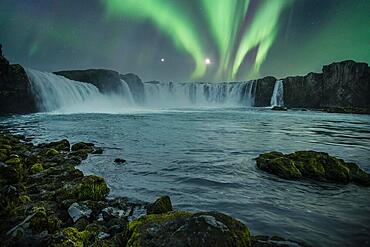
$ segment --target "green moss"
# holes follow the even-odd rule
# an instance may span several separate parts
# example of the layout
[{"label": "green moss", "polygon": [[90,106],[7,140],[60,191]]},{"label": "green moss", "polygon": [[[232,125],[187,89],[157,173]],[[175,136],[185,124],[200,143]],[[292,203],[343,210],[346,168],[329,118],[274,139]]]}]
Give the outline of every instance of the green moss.
[{"label": "green moss", "polygon": [[20,196],[19,197],[19,201],[23,204],[27,204],[25,203],[31,202],[31,200],[29,196],[27,195],[22,195]]},{"label": "green moss", "polygon": [[0,161],[3,162],[7,160],[8,158],[8,157],[5,153],[1,152],[0,153]]},{"label": "green moss", "polygon": [[50,158],[55,156],[59,154],[59,151],[55,150],[57,149],[50,148],[50,150],[49,148],[45,154],[46,156]]},{"label": "green moss", "polygon": [[146,215],[139,218],[129,223],[129,230],[132,231],[138,226],[146,224],[150,222],[161,222],[171,220],[177,218],[184,218],[192,216],[193,214],[189,212],[181,211],[174,211],[163,214],[158,214]]},{"label": "green moss", "polygon": [[159,214],[168,212],[173,210],[170,198],[167,196],[163,196],[159,198],[155,201],[155,202],[147,206],[147,214]]},{"label": "green moss", "polygon": [[88,243],[89,233],[86,231],[79,232],[77,228],[71,227],[67,227],[69,228],[64,228],[60,233],[58,238],[53,240],[50,246],[59,247],[65,247],[69,246],[78,247],[88,246]]},{"label": "green moss", "polygon": [[12,158],[6,161],[5,163],[9,165],[16,165],[22,162],[20,158],[16,157],[15,157],[13,158]]},{"label": "green moss", "polygon": [[33,212],[34,214],[30,221],[30,228],[33,232],[34,233],[39,233],[46,230],[50,233],[54,232],[58,229],[59,229],[62,224],[62,222],[52,213],[48,213],[47,209],[43,206],[37,206],[33,208]]},{"label": "green moss", "polygon": [[81,179],[65,185],[63,188],[58,191],[58,198],[61,200],[69,199],[86,200],[95,200],[97,201],[105,199],[109,192],[109,188],[102,177],[92,175],[90,176],[86,176]]},{"label": "green moss", "polygon": [[7,144],[0,144],[0,149],[4,149],[8,151],[12,150],[12,146],[11,146]]},{"label": "green moss", "polygon": [[302,177],[302,175],[295,165],[295,162],[281,155],[283,155],[284,154],[277,152],[273,152],[265,154],[259,156],[256,160],[257,162],[257,166],[262,170],[269,172],[278,176],[282,178],[289,179],[296,179]]},{"label": "green moss", "polygon": [[43,165],[39,163],[34,164],[31,168],[31,171],[33,174],[41,172],[44,170]]},{"label": "green moss", "polygon": [[109,189],[104,179],[104,178],[97,176],[92,175],[90,176],[86,176],[82,178],[77,190],[78,199],[83,200],[104,200],[107,195],[108,195],[109,191]]},{"label": "green moss", "polygon": [[349,174],[351,181],[352,181],[357,184],[365,186],[370,186],[370,175],[364,171],[357,165],[354,163],[346,163],[346,166],[349,170]]}]

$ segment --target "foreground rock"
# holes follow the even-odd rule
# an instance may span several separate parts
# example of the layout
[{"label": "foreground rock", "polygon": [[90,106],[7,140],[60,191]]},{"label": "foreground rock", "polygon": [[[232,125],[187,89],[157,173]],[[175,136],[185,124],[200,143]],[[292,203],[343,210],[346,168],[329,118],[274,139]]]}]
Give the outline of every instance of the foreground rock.
[{"label": "foreground rock", "polygon": [[131,202],[124,198],[107,199],[109,188],[102,177],[93,175],[85,176],[75,167],[90,154],[95,152],[97,148],[91,143],[80,142],[72,145],[66,139],[59,141],[37,145],[30,143],[22,136],[0,133],[0,236],[1,246],[154,246],[280,246],[275,244],[266,242],[261,245],[261,241],[251,241],[250,231],[244,224],[229,216],[216,212],[208,212],[196,213],[174,211],[169,196],[164,196],[150,204],[142,202]]},{"label": "foreground rock", "polygon": [[294,153],[285,155],[285,154],[278,152],[273,152],[262,154],[256,158],[257,166],[260,169],[278,176],[285,179],[296,179],[307,178],[319,181],[334,182],[346,184],[351,182],[363,186],[370,186],[370,175],[364,171],[357,165],[354,163],[348,163],[340,159],[331,156],[326,153],[311,151],[299,151]]}]

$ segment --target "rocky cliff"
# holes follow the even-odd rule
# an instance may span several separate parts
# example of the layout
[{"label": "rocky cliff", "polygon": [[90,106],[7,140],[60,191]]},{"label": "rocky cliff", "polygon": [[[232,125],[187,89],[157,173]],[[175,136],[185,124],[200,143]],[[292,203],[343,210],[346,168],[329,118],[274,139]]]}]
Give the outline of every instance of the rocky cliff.
[{"label": "rocky cliff", "polygon": [[72,80],[83,82],[90,83],[96,86],[101,92],[106,93],[114,92],[119,89],[121,85],[120,76],[118,72],[112,70],[100,69],[89,69],[87,70],[82,70],[62,71],[54,72],[54,74],[60,75]]},{"label": "rocky cliff", "polygon": [[31,92],[30,83],[26,73],[23,67],[17,64],[13,65],[9,65],[8,60],[2,55],[0,50],[0,114],[19,114],[35,112],[37,110],[34,98]]},{"label": "rocky cliff", "polygon": [[286,107],[303,108],[355,108],[370,109],[370,67],[365,63],[358,63],[348,60],[324,66],[321,73],[310,73],[305,76],[288,77],[284,79],[284,102]]}]

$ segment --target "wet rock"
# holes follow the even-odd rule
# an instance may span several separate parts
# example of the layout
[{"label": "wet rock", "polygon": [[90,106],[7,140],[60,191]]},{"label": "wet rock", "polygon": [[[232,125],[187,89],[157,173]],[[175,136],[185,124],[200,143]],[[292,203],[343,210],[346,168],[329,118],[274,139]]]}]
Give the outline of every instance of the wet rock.
[{"label": "wet rock", "polygon": [[93,154],[103,154],[103,148],[98,147],[96,148],[95,149],[92,153]]},{"label": "wet rock", "polygon": [[59,154],[59,153],[60,152],[55,149],[51,148],[47,150],[45,154],[47,156],[45,157],[51,158]]},{"label": "wet rock", "polygon": [[44,148],[50,148],[54,149],[58,151],[70,151],[70,144],[68,140],[67,139],[63,139],[63,140],[48,143],[40,144],[39,147]]},{"label": "wet rock", "polygon": [[170,198],[171,197],[165,196],[163,196],[159,198],[153,203],[148,205],[147,208],[147,214],[159,214],[166,213],[173,210],[172,205]]},{"label": "wet rock", "polygon": [[251,239],[251,243],[253,247],[288,247],[292,246],[297,247],[308,247],[310,246],[305,243],[301,242],[292,240],[285,239],[281,237],[277,236],[273,236],[271,237],[269,236],[260,235],[256,236],[252,236]]},{"label": "wet rock", "polygon": [[126,162],[126,160],[125,159],[117,158],[113,161],[118,164],[122,164]]},{"label": "wet rock", "polygon": [[285,107],[277,106],[275,106],[270,109],[273,111],[286,111],[289,110]]},{"label": "wet rock", "polygon": [[73,203],[68,209],[69,216],[72,218],[73,222],[75,222],[81,218],[86,217],[84,218],[89,218],[92,212],[92,210],[87,206],[83,204],[75,203]]},{"label": "wet rock", "polygon": [[16,168],[10,165],[0,162],[0,184],[12,184],[17,183],[20,179],[19,173],[17,172]]},{"label": "wet rock", "polygon": [[343,183],[346,184],[350,182],[353,182],[359,185],[370,186],[370,175],[363,171],[355,163],[347,163],[340,159],[331,156],[326,153],[311,151],[299,151],[287,155],[277,152],[273,152],[262,154],[256,158],[257,166],[260,169],[278,176],[285,179],[290,179],[309,178],[315,180],[322,181]]},{"label": "wet rock", "polygon": [[175,211],[159,215],[150,215],[142,217],[134,221],[129,224],[129,231],[130,237],[127,246],[155,246],[159,243],[163,246],[211,246],[215,247],[220,246],[251,246],[249,229],[244,224],[226,215],[216,212],[197,213],[195,214]]},{"label": "wet rock", "polygon": [[34,174],[37,173],[42,172],[44,169],[42,165],[43,164],[37,163],[33,165],[30,170],[32,171],[30,172]]},{"label": "wet rock", "polygon": [[85,152],[90,153],[92,153],[94,150],[94,144],[90,143],[82,142],[78,142],[80,143],[76,143],[72,145],[71,149],[72,151],[85,150]]},{"label": "wet rock", "polygon": [[90,176],[86,176],[79,180],[65,185],[57,192],[59,200],[72,199],[74,198],[80,200],[95,200],[97,201],[105,199],[109,192],[109,188],[102,177],[92,175]]}]

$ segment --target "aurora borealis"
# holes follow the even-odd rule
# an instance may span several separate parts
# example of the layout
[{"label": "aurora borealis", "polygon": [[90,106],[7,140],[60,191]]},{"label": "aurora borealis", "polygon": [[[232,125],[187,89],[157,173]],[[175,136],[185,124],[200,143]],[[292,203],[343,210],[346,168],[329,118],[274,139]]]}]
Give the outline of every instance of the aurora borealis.
[{"label": "aurora borealis", "polygon": [[12,62],[38,69],[50,71],[64,69],[108,68],[123,72],[135,72],[145,80],[204,80],[211,81],[252,79],[267,75],[280,76],[303,74],[312,71],[319,71],[322,65],[336,61],[350,59],[370,63],[370,32],[368,26],[370,22],[370,0],[329,0],[325,1],[315,0],[117,0],[72,1],[42,0],[1,0],[0,5],[1,10],[0,23],[0,41],[4,47],[4,52]]}]

